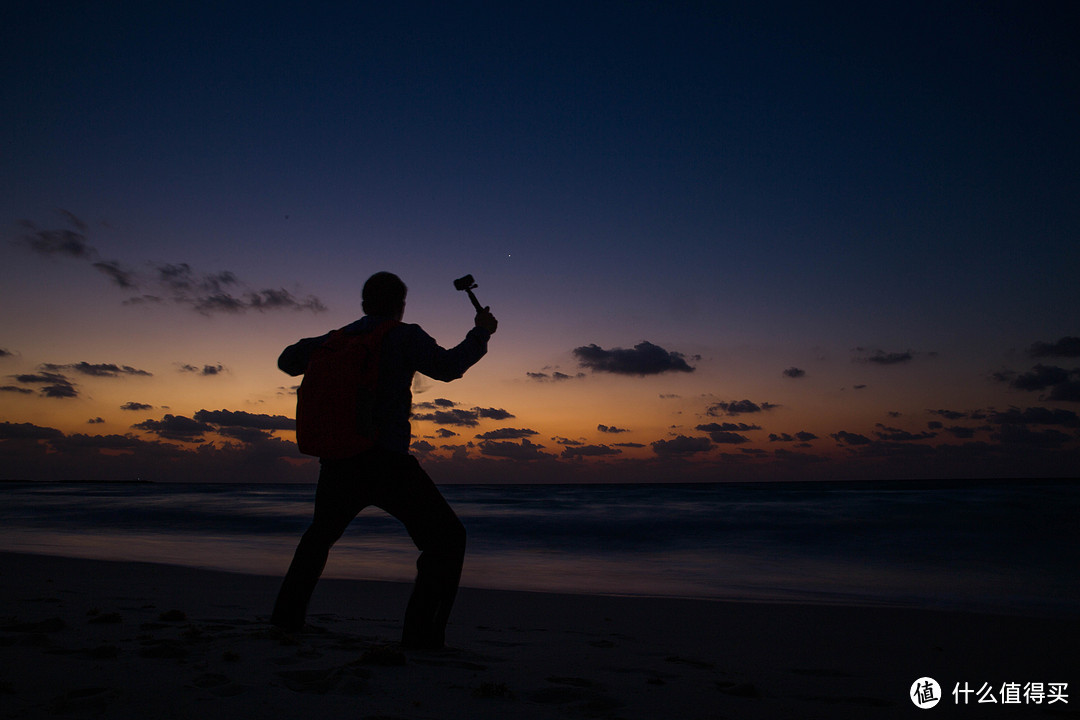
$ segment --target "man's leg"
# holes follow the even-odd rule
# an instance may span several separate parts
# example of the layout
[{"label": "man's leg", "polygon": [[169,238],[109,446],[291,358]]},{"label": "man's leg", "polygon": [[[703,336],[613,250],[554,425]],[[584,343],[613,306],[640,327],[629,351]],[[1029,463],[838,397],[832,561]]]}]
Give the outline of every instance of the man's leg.
[{"label": "man's leg", "polygon": [[445,629],[457,591],[464,558],[466,535],[464,527],[433,482],[413,456],[386,453],[386,470],[380,473],[378,489],[371,502],[385,510],[402,522],[421,553],[417,561],[417,574],[412,595],[406,610],[402,640],[404,646],[422,648],[442,648],[445,643]]},{"label": "man's leg", "polygon": [[286,630],[295,631],[303,627],[310,598],[325,566],[330,548],[341,536],[349,524],[368,503],[361,490],[363,484],[357,476],[361,465],[356,461],[338,461],[322,463],[316,494],[313,521],[300,540],[279,592],[271,618],[271,623]]}]

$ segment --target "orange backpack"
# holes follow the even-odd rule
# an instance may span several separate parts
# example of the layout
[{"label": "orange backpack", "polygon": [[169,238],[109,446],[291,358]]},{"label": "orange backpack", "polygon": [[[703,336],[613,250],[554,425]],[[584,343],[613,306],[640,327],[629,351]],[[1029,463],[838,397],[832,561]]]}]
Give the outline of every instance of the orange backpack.
[{"label": "orange backpack", "polygon": [[350,334],[341,329],[333,331],[324,343],[312,353],[297,393],[297,441],[300,452],[322,458],[341,459],[352,457],[374,447],[377,437],[375,410],[375,393],[382,341],[387,332],[399,323],[388,320],[367,333]]}]

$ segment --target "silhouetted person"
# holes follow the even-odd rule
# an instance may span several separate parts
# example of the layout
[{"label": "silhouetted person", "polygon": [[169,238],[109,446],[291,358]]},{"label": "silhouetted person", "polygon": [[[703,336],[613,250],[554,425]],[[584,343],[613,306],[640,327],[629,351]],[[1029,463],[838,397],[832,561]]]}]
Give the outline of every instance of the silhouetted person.
[{"label": "silhouetted person", "polygon": [[[486,353],[488,339],[497,329],[497,321],[487,308],[476,314],[475,325],[460,344],[449,350],[442,348],[419,325],[402,323],[407,288],[397,276],[380,271],[367,280],[362,291],[364,317],[334,333],[302,340],[284,350],[278,360],[279,368],[293,377],[305,373],[314,355],[320,363],[334,363],[321,348],[328,343],[346,341],[367,333],[383,333],[378,352],[378,364],[369,426],[363,433],[371,435],[375,446],[344,457],[328,457],[342,452],[321,453],[313,521],[302,537],[284,579],[270,621],[288,632],[303,628],[308,602],[326,563],[329,550],[360,511],[370,505],[378,506],[402,522],[420,552],[415,583],[406,611],[401,644],[411,648],[443,648],[446,624],[456,595],[464,556],[466,537],[464,526],[410,451],[411,385],[415,371],[444,382],[457,379]],[[300,415],[298,403],[298,435],[305,425],[317,433],[334,431],[318,418]]]}]

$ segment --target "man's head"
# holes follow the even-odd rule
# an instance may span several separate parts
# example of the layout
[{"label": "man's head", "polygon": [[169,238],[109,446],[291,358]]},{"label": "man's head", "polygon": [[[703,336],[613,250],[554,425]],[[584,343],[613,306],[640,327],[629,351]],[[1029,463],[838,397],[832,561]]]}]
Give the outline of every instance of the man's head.
[{"label": "man's head", "polygon": [[378,272],[371,276],[365,283],[362,293],[362,307],[365,315],[399,317],[404,311],[407,288],[400,278],[390,272]]}]

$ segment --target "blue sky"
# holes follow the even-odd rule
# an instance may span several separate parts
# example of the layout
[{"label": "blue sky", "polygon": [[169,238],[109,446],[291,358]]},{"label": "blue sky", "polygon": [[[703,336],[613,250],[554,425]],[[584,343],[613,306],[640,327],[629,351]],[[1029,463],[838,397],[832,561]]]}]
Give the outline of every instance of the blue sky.
[{"label": "blue sky", "polygon": [[[501,323],[488,357],[457,384],[419,383],[416,402],[464,410],[498,408],[513,419],[458,426],[418,419],[415,446],[438,479],[716,479],[1072,473],[1077,465],[1077,326],[1079,245],[1076,27],[1066,3],[920,4],[524,3],[402,4],[16,3],[4,10],[0,297],[7,311],[0,333],[2,453],[15,476],[173,474],[199,458],[220,475],[304,480],[312,470],[296,456],[290,431],[264,419],[293,414],[290,380],[273,367],[281,346],[353,320],[363,279],[381,268],[399,273],[410,286],[409,316],[446,345],[455,344],[472,322],[469,306],[450,281],[471,272]],[[246,433],[212,422],[184,436],[163,428],[222,409],[250,414]],[[632,375],[616,359],[642,359],[651,346],[673,361]],[[584,364],[592,346],[612,363]]]}]

